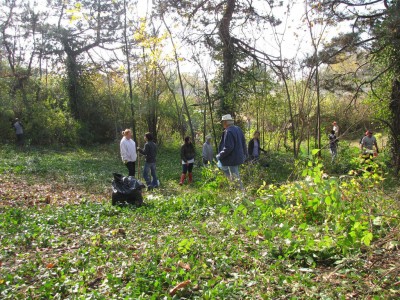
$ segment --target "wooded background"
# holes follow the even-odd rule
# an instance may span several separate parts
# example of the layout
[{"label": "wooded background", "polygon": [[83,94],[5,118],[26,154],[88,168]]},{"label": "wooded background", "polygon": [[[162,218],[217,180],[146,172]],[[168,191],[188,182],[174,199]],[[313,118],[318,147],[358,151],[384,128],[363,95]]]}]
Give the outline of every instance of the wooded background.
[{"label": "wooded background", "polygon": [[[194,1],[154,0],[145,14],[141,13],[145,2],[123,0],[41,1],[3,0],[0,7],[0,137],[3,143],[12,143],[15,134],[10,122],[17,117],[24,123],[27,145],[91,145],[95,143],[105,143],[119,139],[121,130],[132,127],[135,140],[141,143],[143,134],[148,131],[153,132],[159,144],[180,140],[189,134],[199,145],[209,133],[218,140],[221,132],[220,115],[227,113],[234,115],[237,123],[245,130],[247,139],[255,129],[262,131],[262,143],[266,149],[291,151],[295,157],[304,149],[324,148],[332,121],[338,122],[342,139],[359,139],[366,129],[378,130],[387,133],[396,174],[400,167],[400,1],[288,1],[200,0]],[[288,41],[301,46],[288,58]],[[293,23],[293,15],[300,16],[297,23]]]}]

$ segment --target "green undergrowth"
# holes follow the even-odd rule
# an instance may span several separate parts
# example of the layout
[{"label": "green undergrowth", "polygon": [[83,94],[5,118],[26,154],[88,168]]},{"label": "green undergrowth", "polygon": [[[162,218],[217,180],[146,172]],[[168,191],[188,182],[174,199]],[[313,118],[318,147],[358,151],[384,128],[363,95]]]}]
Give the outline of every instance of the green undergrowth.
[{"label": "green undergrowth", "polygon": [[[173,149],[165,149],[160,156],[158,168],[162,185],[160,189],[145,193],[145,205],[139,208],[111,206],[107,194],[99,194],[95,201],[83,198],[79,204],[19,206],[2,206],[0,220],[1,252],[0,294],[2,299],[265,299],[344,299],[353,298],[388,299],[398,297],[398,240],[399,205],[395,188],[390,191],[384,189],[385,170],[382,165],[371,162],[356,162],[358,172],[336,176],[326,176],[323,164],[317,160],[310,160],[282,166],[282,174],[263,176],[264,168],[248,175],[242,172],[247,191],[236,191],[216,169],[195,168],[195,184],[180,187],[177,183],[180,169],[178,157]],[[63,178],[82,188],[104,190],[108,184],[110,167],[118,170],[118,158],[106,158],[109,149],[86,150],[61,152],[57,155],[19,154],[6,149],[7,155],[2,156],[3,173],[1,179],[3,184],[16,173],[24,178],[42,174],[42,179]],[[78,172],[82,176],[96,172],[101,184],[94,180],[79,186]],[[39,166],[29,170],[26,162],[35,157],[43,164],[43,173],[38,172]],[[279,179],[292,172],[297,174],[296,180],[284,181]],[[66,174],[53,175],[53,170],[62,169]],[[87,168],[82,168],[84,160],[90,160]],[[19,165],[24,167],[19,171],[14,168]],[[69,160],[70,166],[62,165]]]}]

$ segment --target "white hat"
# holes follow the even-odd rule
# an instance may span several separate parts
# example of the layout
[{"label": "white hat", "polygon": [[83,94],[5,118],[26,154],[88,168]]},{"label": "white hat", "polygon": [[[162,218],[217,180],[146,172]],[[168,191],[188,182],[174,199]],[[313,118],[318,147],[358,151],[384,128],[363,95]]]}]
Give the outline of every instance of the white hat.
[{"label": "white hat", "polygon": [[225,114],[227,115],[223,115],[221,121],[233,121],[234,120],[230,114]]}]

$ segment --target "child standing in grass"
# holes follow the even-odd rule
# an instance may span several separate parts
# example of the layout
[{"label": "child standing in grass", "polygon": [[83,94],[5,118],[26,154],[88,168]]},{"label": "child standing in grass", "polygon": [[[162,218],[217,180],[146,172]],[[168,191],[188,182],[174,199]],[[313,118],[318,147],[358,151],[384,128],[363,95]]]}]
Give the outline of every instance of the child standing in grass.
[{"label": "child standing in grass", "polygon": [[195,149],[190,137],[188,136],[184,138],[184,143],[181,147],[181,156],[182,172],[179,184],[182,186],[185,180],[187,172],[188,173],[189,181],[191,184],[193,180],[192,173],[195,155]]}]

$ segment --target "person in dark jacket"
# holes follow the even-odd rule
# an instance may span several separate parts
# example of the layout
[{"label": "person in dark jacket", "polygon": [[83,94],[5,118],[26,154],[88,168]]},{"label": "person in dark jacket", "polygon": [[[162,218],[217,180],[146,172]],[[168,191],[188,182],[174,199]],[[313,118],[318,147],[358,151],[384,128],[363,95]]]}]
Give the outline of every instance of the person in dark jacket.
[{"label": "person in dark jacket", "polygon": [[21,122],[18,118],[14,118],[16,119],[12,122],[12,126],[15,130],[16,135],[17,139],[17,145],[19,146],[23,146],[24,142],[24,135],[23,128],[24,128]]},{"label": "person in dark jacket", "polygon": [[259,131],[255,131],[253,137],[248,144],[248,154],[251,160],[258,160],[258,159],[260,155],[261,151],[266,152],[265,150],[261,148],[259,139],[260,133]]},{"label": "person in dark jacket", "polygon": [[[144,138],[146,142],[143,149],[139,148],[140,147],[137,148],[138,152],[145,156],[145,162],[143,172],[143,178],[145,179],[147,186],[149,190],[153,188],[158,187],[158,181],[156,173],[156,161],[157,147],[153,140],[153,135],[149,132],[147,132]],[[151,177],[150,179],[150,174],[148,173],[151,173]]]},{"label": "person in dark jacket", "polygon": [[225,130],[224,130],[219,146],[218,150],[219,152],[216,157],[219,162],[220,168],[231,181],[236,181],[241,190],[243,189],[243,185],[240,178],[239,167],[242,163],[243,164],[247,156],[247,150],[246,143],[244,135],[242,131],[239,127],[234,125],[234,121],[230,114],[222,115],[222,124]]},{"label": "person in dark jacket", "polygon": [[194,163],[195,153],[195,149],[190,137],[186,136],[184,140],[184,144],[181,147],[181,155],[182,172],[179,184],[182,186],[185,180],[187,172],[188,174],[188,178],[189,178],[188,182],[191,183],[193,182],[193,177],[192,172]]},{"label": "person in dark jacket", "polygon": [[329,135],[328,135],[330,151],[331,155],[331,162],[333,163],[337,155],[337,147],[338,142],[337,137],[334,130],[333,129]]}]

